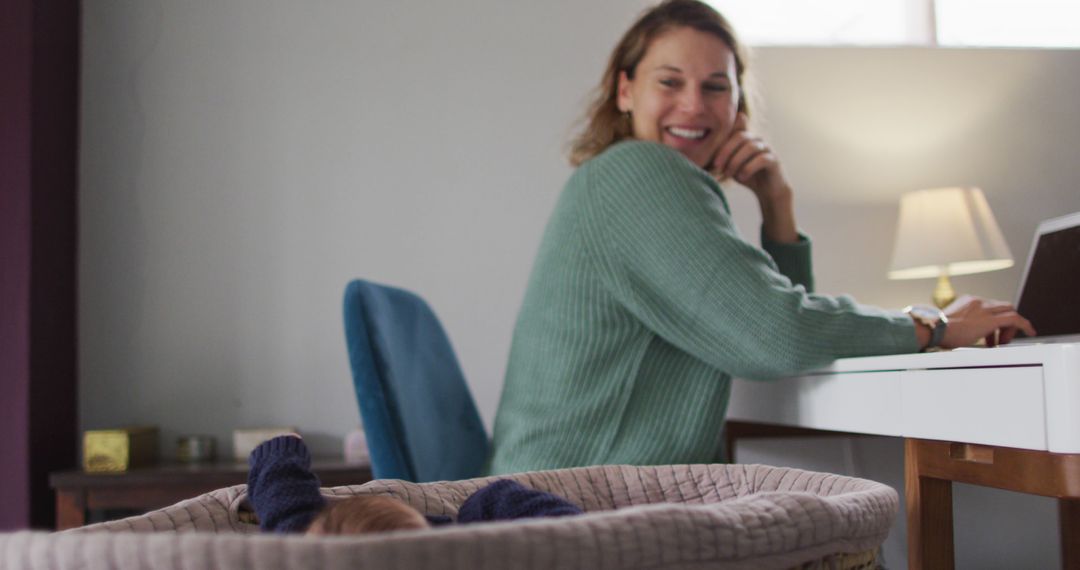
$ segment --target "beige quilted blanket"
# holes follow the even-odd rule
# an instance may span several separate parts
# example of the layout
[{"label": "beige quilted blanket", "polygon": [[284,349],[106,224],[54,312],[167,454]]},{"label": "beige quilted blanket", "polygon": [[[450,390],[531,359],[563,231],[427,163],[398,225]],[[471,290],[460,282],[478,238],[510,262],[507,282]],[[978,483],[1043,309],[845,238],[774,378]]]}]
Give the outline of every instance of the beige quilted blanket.
[{"label": "beige quilted blanket", "polygon": [[[27,532],[0,535],[0,568],[238,569],[243,568],[290,569],[294,568],[363,569],[550,569],[755,568],[833,567],[843,559],[846,567],[873,567],[872,553],[886,537],[899,503],[895,490],[875,482],[834,475],[755,465],[685,465],[644,467],[604,466],[518,474],[508,477],[529,486],[561,495],[583,507],[585,516],[474,524],[376,535],[337,537],[257,535],[257,526],[242,521],[246,495],[245,485],[221,489],[145,515],[54,534]],[[382,479],[365,485],[323,489],[330,498],[364,494],[392,494],[428,514],[454,514],[465,498],[496,477],[463,481],[416,484]]]}]

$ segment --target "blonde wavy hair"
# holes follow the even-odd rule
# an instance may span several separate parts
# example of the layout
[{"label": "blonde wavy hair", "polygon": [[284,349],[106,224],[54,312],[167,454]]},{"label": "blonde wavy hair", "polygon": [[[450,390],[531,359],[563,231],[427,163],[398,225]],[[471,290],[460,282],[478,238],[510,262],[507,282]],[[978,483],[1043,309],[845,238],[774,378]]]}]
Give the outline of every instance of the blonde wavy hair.
[{"label": "blonde wavy hair", "polygon": [[737,111],[750,114],[743,81],[748,55],[745,47],[739,42],[732,26],[722,15],[710,6],[697,0],[667,0],[645,11],[623,36],[614,49],[600,83],[594,90],[583,118],[586,125],[570,144],[569,161],[575,167],[601,153],[611,145],[633,136],[628,115],[619,111],[617,104],[619,72],[626,72],[628,78],[633,79],[636,68],[653,40],[670,29],[684,27],[711,34],[725,42],[735,55],[736,75],[741,90]]}]

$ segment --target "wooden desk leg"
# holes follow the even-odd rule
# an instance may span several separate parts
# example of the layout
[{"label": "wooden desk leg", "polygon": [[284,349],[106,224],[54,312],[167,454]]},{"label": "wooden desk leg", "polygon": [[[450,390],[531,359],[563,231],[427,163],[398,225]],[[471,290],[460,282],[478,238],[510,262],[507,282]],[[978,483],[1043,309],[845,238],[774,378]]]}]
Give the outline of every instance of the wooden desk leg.
[{"label": "wooden desk leg", "polygon": [[85,525],[86,521],[86,498],[84,492],[79,490],[61,489],[56,489],[56,530],[64,530]]},{"label": "wooden desk leg", "polygon": [[952,504],[952,485],[950,481],[922,476],[920,472],[920,440],[905,439],[905,491],[907,514],[908,566],[910,570],[950,570],[954,568],[954,550]]},{"label": "wooden desk leg", "polygon": [[1080,499],[1061,498],[1059,502],[1059,521],[1061,537],[1062,561],[1062,567],[1067,570],[1080,570]]}]

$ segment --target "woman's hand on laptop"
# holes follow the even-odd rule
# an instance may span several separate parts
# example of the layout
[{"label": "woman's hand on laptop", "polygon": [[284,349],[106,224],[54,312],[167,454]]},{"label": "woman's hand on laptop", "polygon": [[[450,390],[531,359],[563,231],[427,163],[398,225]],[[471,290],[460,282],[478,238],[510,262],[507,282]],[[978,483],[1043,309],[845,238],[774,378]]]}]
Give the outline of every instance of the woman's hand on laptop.
[{"label": "woman's hand on laptop", "polygon": [[1014,338],[1018,331],[1022,331],[1029,336],[1035,336],[1035,330],[1029,321],[1018,313],[1013,305],[1005,302],[963,295],[943,310],[949,319],[942,345],[946,348],[953,348],[971,346],[981,339],[985,339],[987,346],[993,347],[999,344],[1006,344]]}]

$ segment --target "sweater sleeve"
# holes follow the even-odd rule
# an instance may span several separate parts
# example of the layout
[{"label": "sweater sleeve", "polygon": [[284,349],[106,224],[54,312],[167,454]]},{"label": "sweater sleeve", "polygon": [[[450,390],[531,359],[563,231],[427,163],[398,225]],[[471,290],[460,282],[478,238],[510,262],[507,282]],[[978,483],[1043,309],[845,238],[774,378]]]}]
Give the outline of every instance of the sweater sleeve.
[{"label": "sweater sleeve", "polygon": [[714,179],[676,151],[655,143],[628,142],[616,146],[582,167],[587,170],[581,219],[586,250],[611,293],[648,328],[678,348],[730,374],[744,378],[759,379],[790,375],[827,364],[837,358],[918,351],[912,320],[902,313],[860,305],[848,296],[828,296],[809,293],[809,244],[765,244],[803,285],[797,285],[780,271],[773,257],[739,237],[721,191]]},{"label": "sweater sleeve", "polygon": [[310,469],[310,456],[307,447],[300,438],[289,436],[280,436],[260,444],[249,456],[248,496],[259,520],[261,530],[282,533],[303,533],[325,505],[325,501],[321,494],[319,479]]}]

